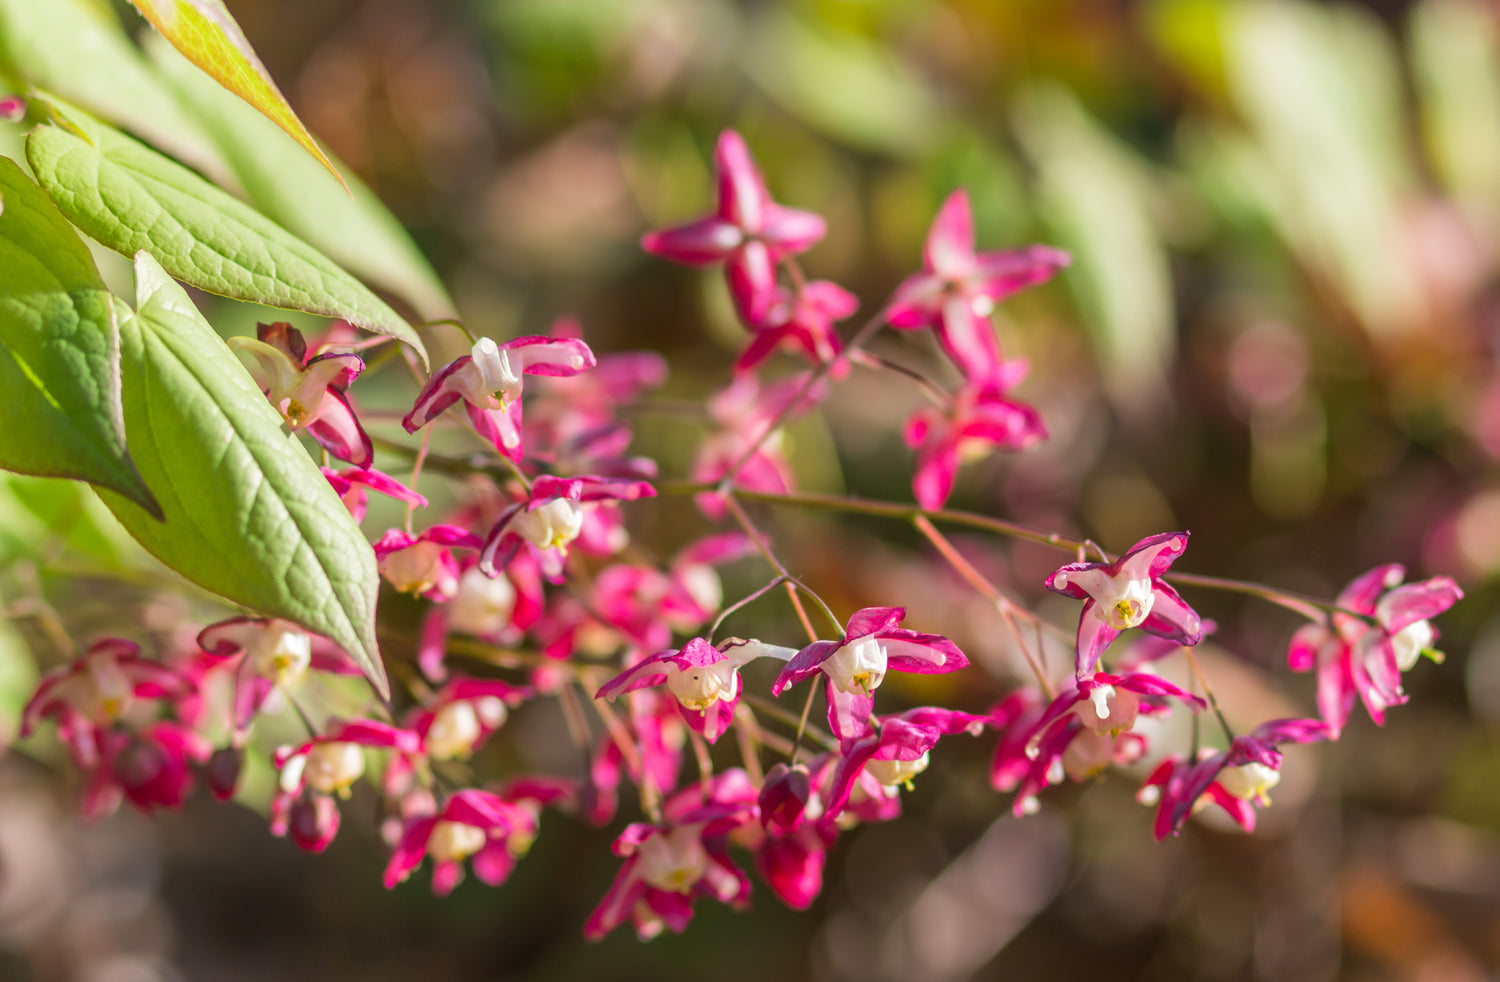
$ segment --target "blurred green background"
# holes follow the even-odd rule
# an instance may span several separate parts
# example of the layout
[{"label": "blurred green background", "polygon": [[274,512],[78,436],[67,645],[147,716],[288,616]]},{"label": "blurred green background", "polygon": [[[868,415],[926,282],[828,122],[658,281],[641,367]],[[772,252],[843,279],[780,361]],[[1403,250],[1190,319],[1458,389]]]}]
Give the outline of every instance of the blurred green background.
[{"label": "blurred green background", "polygon": [[[1054,438],[1037,451],[966,468],[953,504],[1094,538],[1113,550],[1160,529],[1192,529],[1184,570],[1253,579],[1326,596],[1376,561],[1457,577],[1469,598],[1439,622],[1449,662],[1410,673],[1411,700],[1380,730],[1360,719],[1341,744],[1288,755],[1288,774],[1254,838],[1200,825],[1159,846],[1124,777],[1049,793],[1042,815],[1017,822],[984,778],[991,738],[944,747],[897,822],[846,836],[830,863],[824,897],[805,915],[785,910],[763,887],[745,915],[703,904],[689,933],[641,945],[626,931],[588,947],[579,927],[612,878],[611,835],[550,814],[535,848],[503,890],[468,883],[446,902],[428,897],[423,874],[392,894],[381,890],[373,802],[357,798],[330,853],[311,858],[268,836],[254,812],[195,800],[183,815],[75,825],[72,790],[28,754],[0,761],[0,979],[644,979],[935,980],[1025,978],[1483,980],[1500,970],[1500,385],[1500,13],[1481,0],[1324,4],[1246,0],[469,0],[230,0],[229,7],[305,121],[398,214],[441,274],[468,324],[497,336],[542,332],[559,313],[578,314],[596,351],[659,348],[675,366],[665,397],[698,399],[723,383],[742,338],[719,278],[649,260],[635,245],[641,231],[701,213],[710,197],[712,141],[727,126],[745,134],[778,201],[824,213],[831,228],[804,268],[856,291],[867,316],[917,263],[930,216],[955,186],[972,194],[981,250],[1045,240],[1075,254],[1066,275],[1007,304],[996,318],[1007,350],[1033,362],[1019,395],[1043,409]],[[48,632],[174,631],[185,610],[78,488],[0,476],[0,709],[7,741],[37,671],[58,658]],[[1021,678],[994,615],[896,526],[782,514],[775,531],[789,562],[842,609],[878,601],[922,611],[920,628],[949,632],[995,676],[906,692],[978,709]],[[909,501],[910,459],[898,429],[920,397],[897,379],[856,373],[817,422],[794,429],[793,459],[805,486]],[[1222,626],[1203,663],[1237,723],[1312,710],[1312,682],[1282,668],[1291,615],[1224,595],[1188,595]],[[1074,614],[1039,595],[1057,555],[964,538],[963,545],[998,580],[1064,622]],[[681,422],[641,420],[640,443],[674,477],[688,468],[696,438]],[[539,708],[516,715],[511,754],[532,767],[554,762],[558,722]],[[943,373],[927,338],[882,336],[875,350]],[[643,538],[675,544],[691,534],[668,509],[642,509]],[[223,304],[215,323],[250,317]]]}]

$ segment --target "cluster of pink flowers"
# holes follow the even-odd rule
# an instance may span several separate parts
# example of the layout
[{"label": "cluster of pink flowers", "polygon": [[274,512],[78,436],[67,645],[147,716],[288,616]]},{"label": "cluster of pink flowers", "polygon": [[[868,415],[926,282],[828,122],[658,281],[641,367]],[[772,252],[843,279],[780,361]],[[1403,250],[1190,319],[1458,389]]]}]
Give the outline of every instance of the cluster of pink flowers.
[{"label": "cluster of pink flowers", "polygon": [[[600,826],[614,820],[627,781],[638,791],[641,816],[614,840],[620,872],[584,929],[595,938],[629,922],[642,937],[686,926],[698,897],[740,906],[752,893],[737,850],[784,903],[804,909],[818,896],[828,849],[857,824],[890,820],[945,735],[998,733],[992,779],[1020,815],[1038,810],[1043,789],[1119,766],[1147,771],[1140,798],[1157,806],[1156,837],[1177,832],[1196,809],[1214,803],[1249,830],[1281,768],[1280,744],[1338,738],[1357,696],[1375,719],[1405,699],[1400,678],[1436,637],[1429,621],[1461,596],[1446,577],[1400,587],[1401,567],[1383,566],[1362,577],[1291,641],[1292,668],[1317,671],[1320,720],[1272,720],[1236,736],[1221,715],[1225,747],[1156,748],[1137,721],[1210,708],[1206,683],[1180,688],[1160,668],[1202,641],[1206,625],[1167,580],[1189,533],[1151,535],[1117,559],[1061,565],[1044,586],[1080,602],[1073,671],[1059,692],[1021,689],[982,714],[935,706],[875,708],[890,673],[949,674],[970,664],[950,638],[905,628],[903,607],[863,607],[839,624],[822,600],[784,569],[735,492],[793,497],[795,475],[778,439],[782,426],[825,400],[855,362],[835,328],[859,303],[833,282],[806,280],[793,259],[824,236],[822,217],[773,203],[741,137],[729,131],[718,142],[717,204],[712,214],[644,237],[647,252],[693,266],[723,266],[735,308],[750,336],[729,384],[711,396],[689,488],[706,523],[723,523],[659,562],[630,541],[626,506],[657,495],[656,462],[629,453],[634,431],[625,409],[666,377],[654,352],[596,354],[565,319],[547,336],[475,340],[469,352],[434,371],[401,421],[407,433],[450,423],[472,430],[484,448],[455,505],[436,522],[412,524],[429,499],[381,470],[348,390],[366,366],[341,329],[313,346],[285,323],[234,341],[290,428],[303,429],[346,468],[323,473],[357,521],[365,521],[372,491],[406,505],[404,523],[371,536],[382,578],[427,606],[415,650],[386,652],[413,665],[396,710],[372,702],[365,718],[330,719],[298,702],[309,676],[359,674],[345,653],[291,623],[240,616],[205,627],[191,643],[151,661],[131,642],[108,638],[45,678],[25,711],[25,733],[50,717],[87,782],[84,811],[100,815],[124,799],[144,810],[179,806],[200,773],[220,799],[232,797],[262,716],[301,716],[306,738],[268,753],[278,777],[268,806],[270,831],[316,853],[337,836],[343,802],[363,780],[379,794],[390,858],[383,881],[392,888],[430,859],[434,891],[450,892],[468,869],[489,885],[502,882],[539,833],[543,808],[557,808]],[[1006,358],[988,316],[996,303],[1066,267],[1068,255],[1045,246],[976,254],[970,203],[961,190],[943,203],[928,237],[922,270],[902,283],[872,325],[930,332],[961,381],[910,420],[905,435],[917,452],[913,492],[923,510],[941,508],[972,451],[1026,448],[1047,436],[1039,412],[1012,396],[1027,372],[1023,361]],[[478,777],[468,762],[520,707],[545,701],[561,707],[589,763],[584,773]],[[780,586],[816,601],[837,635],[790,645],[735,637],[714,641],[722,618]],[[791,736],[770,734],[758,713],[800,718],[773,700],[820,677],[828,729],[801,721]],[[726,607],[720,568],[765,559],[777,574],[761,591]],[[715,771],[712,745],[737,730],[744,759]],[[1147,636],[1103,668],[1113,641],[1133,628]],[[810,363],[782,376],[764,374],[782,351]],[[483,651],[490,667],[471,673],[463,654]],[[702,774],[683,775],[689,745]],[[762,774],[763,753],[781,757]]]}]

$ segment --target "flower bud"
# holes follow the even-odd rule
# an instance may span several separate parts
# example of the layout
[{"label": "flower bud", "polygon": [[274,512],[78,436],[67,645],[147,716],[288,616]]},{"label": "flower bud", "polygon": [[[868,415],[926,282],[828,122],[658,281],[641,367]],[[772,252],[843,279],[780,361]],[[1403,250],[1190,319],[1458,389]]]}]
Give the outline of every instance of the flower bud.
[{"label": "flower bud", "polygon": [[236,790],[244,759],[243,749],[230,746],[216,750],[209,759],[205,771],[206,781],[214,797],[220,801],[227,801],[232,798]]},{"label": "flower bud", "polygon": [[806,767],[800,764],[792,767],[780,762],[767,773],[759,795],[760,814],[762,825],[769,830],[789,834],[795,830],[801,822],[811,794],[810,776]]}]

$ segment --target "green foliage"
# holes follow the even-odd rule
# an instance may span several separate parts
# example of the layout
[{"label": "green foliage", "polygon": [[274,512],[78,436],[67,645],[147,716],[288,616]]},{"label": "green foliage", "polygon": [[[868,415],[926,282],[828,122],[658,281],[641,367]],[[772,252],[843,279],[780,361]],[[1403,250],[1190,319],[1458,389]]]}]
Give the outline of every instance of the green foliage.
[{"label": "green foliage", "polygon": [[435,320],[454,316],[453,304],[438,277],[399,222],[364,184],[350,177],[347,190],[264,117],[207,78],[154,35],[147,42],[148,53],[177,93],[210,133],[251,202],[266,215],[315,246],[355,274],[404,298],[422,317]]},{"label": "green foliage", "polygon": [[10,159],[0,159],[0,369],[0,467],[34,475],[76,478],[113,488],[159,518],[159,509],[128,455],[120,401],[118,329],[111,300],[82,241],[38,187]]},{"label": "green foliage", "polygon": [[224,87],[261,113],[292,137],[337,179],[343,182],[337,170],[290,107],[221,0],[131,0],[140,11],[175,48]]},{"label": "green foliage", "polygon": [[56,126],[41,126],[27,138],[27,158],[37,177],[62,212],[82,230],[105,246],[127,255],[150,251],[171,275],[209,292],[278,307],[343,318],[356,326],[405,341],[427,359],[416,331],[373,293],[313,247],[182,166],[78,111],[68,110],[65,119],[78,133]]},{"label": "green foliage", "polygon": [[121,322],[123,391],[126,426],[137,462],[161,504],[166,522],[156,522],[130,501],[104,490],[100,494],[119,520],[146,549],[197,584],[259,612],[286,618],[334,640],[356,659],[384,698],[389,689],[373,632],[378,576],[373,555],[354,521],[298,442],[284,431],[281,420],[247,372],[156,259],[142,252],[136,257],[137,313]]}]

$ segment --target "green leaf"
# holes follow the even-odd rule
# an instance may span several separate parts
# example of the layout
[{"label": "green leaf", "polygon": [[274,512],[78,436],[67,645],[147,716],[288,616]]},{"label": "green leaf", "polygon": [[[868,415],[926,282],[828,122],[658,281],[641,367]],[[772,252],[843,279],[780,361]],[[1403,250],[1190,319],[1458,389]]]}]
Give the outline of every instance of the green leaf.
[{"label": "green leaf", "polygon": [[27,137],[27,158],[37,178],[65,216],[92,238],[122,254],[150,251],[173,277],[212,293],[283,308],[342,318],[359,327],[410,343],[426,362],[426,354],[413,328],[368,289],[316,249],[185,168],[128,137],[74,109],[63,116],[82,136],[56,126],[41,126]]},{"label": "green leaf", "polygon": [[170,90],[156,77],[126,34],[110,5],[94,0],[0,0],[0,59],[21,82],[54,93],[125,128],[216,179],[228,171],[204,129],[178,104]]},{"label": "green leaf", "polygon": [[261,113],[297,141],[342,184],[342,178],[287,102],[221,0],[130,0],[175,48],[224,87]]},{"label": "green leaf", "polygon": [[0,467],[27,474],[78,479],[114,488],[157,516],[161,512],[126,451],[119,382],[119,335],[112,302],[91,260],[87,248],[44,193],[10,159],[0,158],[0,335]]},{"label": "green leaf", "polygon": [[357,276],[402,297],[426,320],[452,318],[455,309],[440,280],[397,220],[365,185],[350,177],[347,191],[264,117],[207,78],[158,36],[147,38],[147,52],[180,97],[211,134],[252,202],[265,214],[321,250]]},{"label": "green leaf", "polygon": [[153,555],[200,586],[261,613],[289,619],[333,640],[352,655],[384,698],[389,684],[378,653],[374,624],[378,579],[374,554],[361,531],[298,441],[288,433],[252,378],[161,265],[144,251],[136,256],[137,313],[121,321],[122,375],[126,427],[138,465],[158,494],[166,521],[153,522],[131,502],[104,490],[100,495],[128,531]]}]

